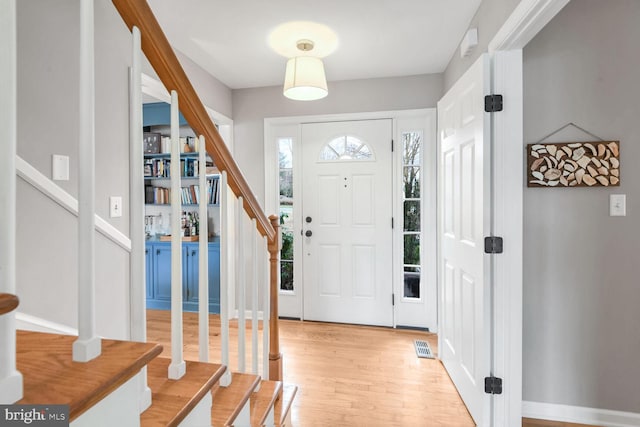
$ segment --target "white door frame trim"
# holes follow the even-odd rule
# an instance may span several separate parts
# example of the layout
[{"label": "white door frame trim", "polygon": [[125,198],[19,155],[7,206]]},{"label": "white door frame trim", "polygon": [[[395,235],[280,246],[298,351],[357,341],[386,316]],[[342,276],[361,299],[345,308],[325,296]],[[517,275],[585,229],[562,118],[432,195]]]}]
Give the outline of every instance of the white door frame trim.
[{"label": "white door frame trim", "polygon": [[503,393],[495,396],[492,426],[507,426],[520,425],[522,414],[522,306],[523,266],[523,195],[524,187],[523,138],[522,49],[570,0],[522,0],[490,42],[488,50],[492,58],[492,88],[494,93],[502,94],[504,99],[504,111],[494,114],[492,126],[493,138],[493,207],[494,211],[492,234],[505,238],[504,254],[496,255],[492,266],[494,270],[494,364],[492,374],[505,379]]},{"label": "white door frame trim", "polygon": [[[400,110],[354,113],[264,118],[265,211],[270,212],[277,212],[277,153],[272,146],[274,138],[278,137],[276,129],[287,126],[295,127],[295,138],[300,141],[300,125],[306,123],[387,119],[393,119],[393,136],[397,143],[399,131],[403,130],[398,122],[404,119],[420,117],[425,117],[425,144],[433,149],[427,154],[429,147],[425,147],[425,155],[432,163],[423,165],[428,172],[425,181],[433,195],[431,199],[424,199],[423,213],[425,217],[423,222],[433,221],[432,227],[424,223],[423,236],[425,241],[435,241],[435,168],[436,164],[435,147],[436,142],[435,125],[436,108]],[[289,304],[282,298],[300,298],[299,317],[304,318],[302,303],[304,297],[302,289],[296,289],[292,292],[286,291],[280,291],[280,304]],[[431,278],[426,278],[422,288],[426,295],[430,295],[430,283],[433,288],[433,308],[427,304],[430,310],[435,311],[436,307],[437,295],[437,284],[435,275]],[[398,228],[394,229],[394,277],[393,290],[397,293],[399,289],[396,255],[399,249],[397,240]],[[437,331],[437,315],[435,312],[428,321],[430,330]],[[396,295],[396,303],[394,309],[394,328],[396,325],[397,312],[403,299]],[[394,218],[402,213],[396,202],[398,192],[394,192]],[[397,164],[394,154],[394,188],[399,188],[399,179],[397,182]],[[435,272],[436,264],[433,256],[426,266],[427,271]],[[433,248],[425,247],[423,253],[427,256],[434,255],[435,247],[435,243]],[[302,195],[297,194],[299,186],[294,179],[294,198],[298,198]],[[294,176],[300,174],[294,163]],[[295,240],[294,244],[298,249],[302,244]],[[293,238],[300,239],[299,235],[295,233]],[[301,258],[302,252],[293,255]],[[294,276],[302,272],[294,271]],[[432,135],[426,135],[426,132],[432,132]],[[430,209],[434,212],[425,212]]]}]

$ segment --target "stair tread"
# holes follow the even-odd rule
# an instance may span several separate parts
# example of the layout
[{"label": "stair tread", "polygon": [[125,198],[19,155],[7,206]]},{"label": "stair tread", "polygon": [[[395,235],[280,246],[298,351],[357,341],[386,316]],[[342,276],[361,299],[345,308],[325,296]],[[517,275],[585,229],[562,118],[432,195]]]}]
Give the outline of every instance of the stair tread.
[{"label": "stair tread", "polygon": [[141,416],[141,427],[168,427],[177,426],[212,388],[218,381],[226,369],[223,365],[190,361],[186,361],[186,373],[180,380],[172,380],[167,378],[168,368],[171,362],[170,358],[158,357],[149,364],[147,372],[148,378],[148,384],[152,391],[152,405]]},{"label": "stair tread", "polygon": [[146,365],[161,353],[163,347],[154,343],[144,343],[102,339],[102,352],[100,356],[86,363],[72,361],[72,346],[77,337],[68,335],[52,334],[17,330],[17,368],[24,376],[24,397],[17,404],[69,404],[69,417],[72,421],[139,372]]},{"label": "stair tread", "polygon": [[291,408],[291,405],[297,392],[298,388],[296,385],[290,384],[283,384],[283,388],[280,397],[277,401],[275,405],[274,412],[274,419],[277,427],[278,426],[284,425],[287,415]]},{"label": "stair tread", "polygon": [[260,377],[256,375],[237,373],[233,373],[231,384],[227,387],[220,387],[216,390],[213,398],[214,402],[212,410],[212,427],[223,427],[232,424],[244,406],[251,396],[260,381]]},{"label": "stair tread", "polygon": [[282,382],[278,381],[263,380],[260,384],[260,389],[254,392],[251,398],[250,404],[251,410],[251,425],[254,427],[258,427],[263,426],[270,410],[274,405],[282,390]]}]

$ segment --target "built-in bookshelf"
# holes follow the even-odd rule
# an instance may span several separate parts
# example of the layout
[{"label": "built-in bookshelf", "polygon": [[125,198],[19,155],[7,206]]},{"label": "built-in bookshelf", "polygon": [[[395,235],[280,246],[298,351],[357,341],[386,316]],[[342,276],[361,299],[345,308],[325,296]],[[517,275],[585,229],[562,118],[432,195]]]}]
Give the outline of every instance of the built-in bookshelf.
[{"label": "built-in bookshelf", "polygon": [[[170,205],[171,195],[170,183],[171,179],[170,170],[171,163],[170,154],[144,154],[145,205]],[[181,183],[181,200],[183,205],[198,205],[200,201],[200,195],[198,179],[199,163],[197,152],[181,153],[180,159]],[[206,203],[210,206],[219,206],[219,176],[215,167],[207,165],[207,169],[213,173],[207,175],[206,179],[207,185],[207,199]]]}]

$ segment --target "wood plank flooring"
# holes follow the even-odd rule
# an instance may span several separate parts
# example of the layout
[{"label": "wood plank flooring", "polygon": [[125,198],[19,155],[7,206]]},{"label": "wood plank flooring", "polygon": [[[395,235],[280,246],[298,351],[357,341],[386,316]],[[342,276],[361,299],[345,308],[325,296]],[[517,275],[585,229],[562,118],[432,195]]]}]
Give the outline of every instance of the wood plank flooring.
[{"label": "wood plank flooring", "polygon": [[[433,351],[437,355],[437,336],[426,332],[325,323],[280,320],[281,350],[284,356],[284,382],[300,386],[291,408],[293,425],[300,427],[328,426],[407,427],[463,427],[475,425],[441,363],[436,360],[416,358],[413,341],[419,339],[428,341]],[[148,310],[148,340],[162,344],[166,355],[170,354],[169,311]],[[197,314],[184,312],[185,342],[185,358],[197,361],[198,353]],[[220,361],[219,316],[210,315],[210,352],[212,361]],[[524,419],[522,427],[590,427],[569,423]],[[237,370],[237,322],[231,321],[230,347],[231,370]],[[250,356],[246,364],[250,367]]]},{"label": "wood plank flooring", "polygon": [[[284,356],[284,382],[298,385],[299,389],[292,406],[292,421],[294,426],[399,426],[405,427],[441,426],[456,427],[475,426],[472,420],[440,362],[436,360],[416,358],[413,339],[427,340],[433,351],[437,352],[437,335],[416,331],[285,320],[280,322],[281,349]],[[169,312],[148,310],[148,340],[163,344],[165,353],[170,351]],[[184,313],[185,358],[194,360],[198,357],[197,336],[197,316],[193,313]],[[217,316],[210,316],[211,361],[219,361],[219,321]],[[237,325],[232,322],[231,341],[232,348],[237,349],[237,339],[233,329]],[[237,352],[233,351],[231,357],[231,369],[235,370]]]}]

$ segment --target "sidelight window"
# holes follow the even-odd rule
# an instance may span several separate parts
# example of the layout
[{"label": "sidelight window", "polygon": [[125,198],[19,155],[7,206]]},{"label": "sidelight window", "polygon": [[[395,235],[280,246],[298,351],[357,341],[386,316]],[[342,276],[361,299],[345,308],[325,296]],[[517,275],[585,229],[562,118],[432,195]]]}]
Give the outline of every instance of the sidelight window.
[{"label": "sidelight window", "polygon": [[419,132],[403,132],[402,139],[403,156],[402,161],[403,185],[403,257],[404,279],[404,298],[420,298],[421,294],[421,218],[422,204],[421,195],[422,171],[423,133]]},{"label": "sidelight window", "polygon": [[293,203],[293,139],[289,138],[281,138],[278,140],[279,148],[279,210],[280,224],[282,235],[282,243],[280,269],[281,277],[281,290],[293,291],[294,287],[293,275],[294,271],[294,258],[293,243],[294,239],[293,228],[293,212],[294,208]]}]

